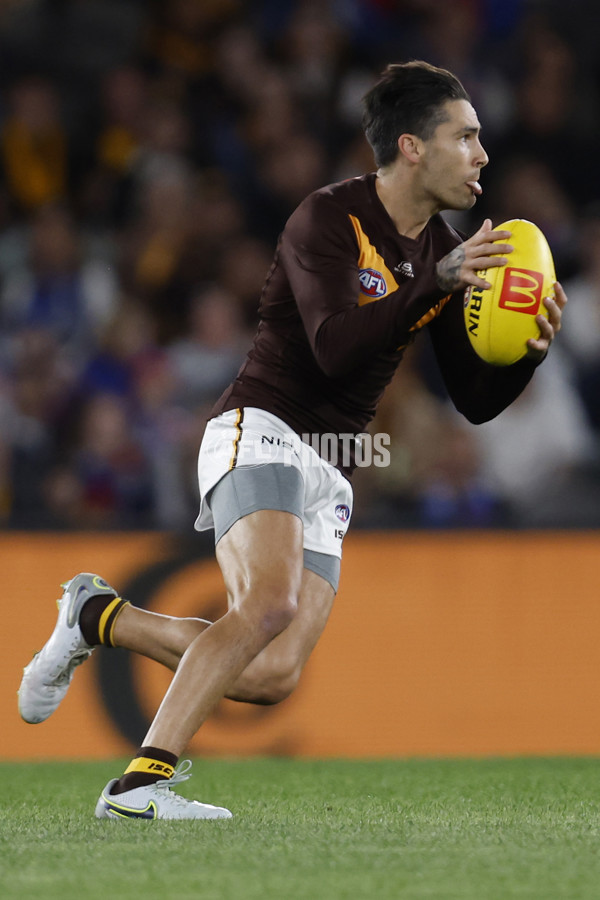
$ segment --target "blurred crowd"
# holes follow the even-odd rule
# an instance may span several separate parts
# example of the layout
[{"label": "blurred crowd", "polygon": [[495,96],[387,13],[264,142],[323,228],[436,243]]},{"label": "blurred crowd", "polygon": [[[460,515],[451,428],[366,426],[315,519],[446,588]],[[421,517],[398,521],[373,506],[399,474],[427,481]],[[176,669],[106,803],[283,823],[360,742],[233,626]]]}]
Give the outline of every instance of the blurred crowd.
[{"label": "blurred crowd", "polygon": [[3,0],[0,12],[0,523],[9,528],[191,529],[197,508],[196,457],[208,410],[238,369],[254,332],[259,298],[279,233],[292,210],[313,188],[374,169],[372,156],[360,129],[361,97],[387,62],[421,58],[453,70],[466,84],[483,125],[482,140],[492,162],[482,175],[484,194],[470,214],[448,214],[453,225],[470,234],[488,214],[495,223],[518,216],[536,221],[550,241],[560,279],[571,296],[563,331],[543,369],[516,403],[492,423],[472,428],[449,407],[425,335],[410,349],[372,427],[391,434],[391,467],[356,472],[357,524],[363,527],[600,527],[600,248],[600,58],[597,52],[600,12],[594,0],[452,0],[64,0]]}]

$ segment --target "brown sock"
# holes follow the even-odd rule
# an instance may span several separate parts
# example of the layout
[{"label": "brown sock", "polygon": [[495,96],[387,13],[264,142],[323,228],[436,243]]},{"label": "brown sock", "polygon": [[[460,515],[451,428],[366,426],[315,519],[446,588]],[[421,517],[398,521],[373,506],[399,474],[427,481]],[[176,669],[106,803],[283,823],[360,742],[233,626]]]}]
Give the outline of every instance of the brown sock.
[{"label": "brown sock", "polygon": [[83,606],[80,614],[79,623],[84,638],[92,647],[101,644],[114,648],[113,635],[114,626],[118,616],[128,602],[119,597],[99,595],[88,599]]},{"label": "brown sock", "polygon": [[178,760],[177,756],[168,751],[153,747],[145,746],[140,749],[124,773],[112,787],[110,791],[111,795],[117,794],[156,782],[160,780],[168,779],[172,776]]}]

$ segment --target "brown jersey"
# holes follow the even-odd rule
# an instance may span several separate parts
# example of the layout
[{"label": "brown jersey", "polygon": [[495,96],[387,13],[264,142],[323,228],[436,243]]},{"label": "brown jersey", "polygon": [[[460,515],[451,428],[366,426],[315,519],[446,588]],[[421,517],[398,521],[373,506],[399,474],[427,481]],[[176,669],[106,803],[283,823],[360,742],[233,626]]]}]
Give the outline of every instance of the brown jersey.
[{"label": "brown jersey", "polygon": [[[463,240],[438,214],[432,218],[416,240],[400,235],[376,193],[374,172],[320,189],[307,197],[290,217],[279,240],[274,260],[264,287],[259,308],[260,320],[255,340],[237,377],[212,409],[212,416],[241,406],[259,407],[283,419],[298,435],[356,434],[363,433],[407,346],[421,329],[427,326],[446,387],[455,405],[470,421],[481,422],[493,418],[522,391],[536,366],[526,360],[505,368],[492,367],[477,358],[467,338],[463,314],[463,291],[446,297],[435,281],[435,264]],[[339,465],[348,476],[354,465]]]}]

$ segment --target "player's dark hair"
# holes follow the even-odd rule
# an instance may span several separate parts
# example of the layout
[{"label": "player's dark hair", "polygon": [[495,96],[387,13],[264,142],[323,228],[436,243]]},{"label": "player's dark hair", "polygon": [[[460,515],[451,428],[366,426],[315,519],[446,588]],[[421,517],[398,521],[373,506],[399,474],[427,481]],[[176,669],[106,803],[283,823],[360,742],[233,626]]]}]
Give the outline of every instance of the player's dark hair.
[{"label": "player's dark hair", "polygon": [[425,141],[432,137],[436,129],[446,118],[442,107],[449,100],[471,100],[462,84],[451,72],[422,61],[411,61],[406,63],[388,65],[378,81],[363,99],[364,106],[363,127],[367,138],[374,152],[376,166],[386,166],[395,160],[399,152],[397,142],[400,135],[410,132]]}]

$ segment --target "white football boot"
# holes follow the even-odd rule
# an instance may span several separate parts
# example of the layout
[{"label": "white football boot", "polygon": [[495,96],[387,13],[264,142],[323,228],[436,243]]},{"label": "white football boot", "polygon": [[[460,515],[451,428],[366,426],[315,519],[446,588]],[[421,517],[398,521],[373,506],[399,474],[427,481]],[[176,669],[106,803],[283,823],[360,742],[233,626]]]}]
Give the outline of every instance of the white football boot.
[{"label": "white football boot", "polygon": [[91,573],[80,573],[63,585],[64,591],[62,596],[57,602],[59,612],[57,622],[51,637],[25,668],[18,694],[18,706],[21,717],[31,725],[45,721],[57,708],[66,694],[76,668],[90,657],[94,649],[85,641],[79,625],[79,616],[84,603],[92,597],[105,594],[117,598],[118,593],[99,576]]},{"label": "white football boot", "polygon": [[109,794],[111,789],[118,779],[111,780],[104,789],[96,805],[95,814],[96,818],[123,819],[161,819],[176,820],[232,818],[232,813],[227,809],[187,799],[173,792],[172,787],[190,778],[189,770],[193,767],[191,760],[184,760],[179,765],[170,779],[166,779],[114,795]]}]

